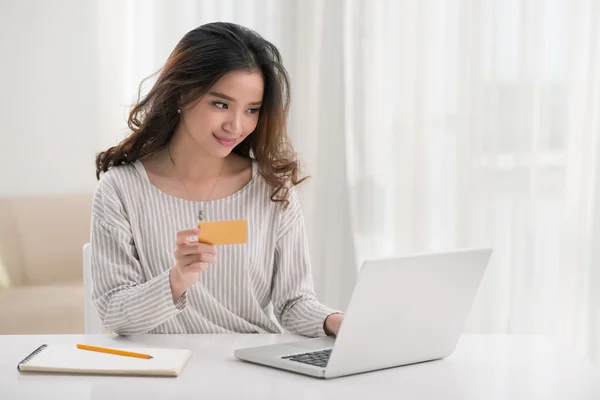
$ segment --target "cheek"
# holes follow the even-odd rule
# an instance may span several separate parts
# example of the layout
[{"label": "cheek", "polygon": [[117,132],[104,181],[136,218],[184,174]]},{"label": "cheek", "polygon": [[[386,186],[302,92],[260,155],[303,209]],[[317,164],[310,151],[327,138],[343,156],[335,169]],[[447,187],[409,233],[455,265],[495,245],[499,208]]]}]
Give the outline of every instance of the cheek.
[{"label": "cheek", "polygon": [[255,130],[258,123],[258,117],[254,117],[256,118],[250,118],[246,124],[245,123],[244,136],[246,136],[250,134]]},{"label": "cheek", "polygon": [[211,112],[211,110],[198,110],[193,116],[194,131],[201,133],[205,131],[212,131],[219,127],[223,123],[222,118],[219,113]]}]

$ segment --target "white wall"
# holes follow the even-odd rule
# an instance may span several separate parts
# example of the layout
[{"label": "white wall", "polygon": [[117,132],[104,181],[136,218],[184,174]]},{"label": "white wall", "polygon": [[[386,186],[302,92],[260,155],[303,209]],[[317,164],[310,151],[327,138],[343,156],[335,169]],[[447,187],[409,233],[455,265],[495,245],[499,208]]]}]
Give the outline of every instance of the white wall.
[{"label": "white wall", "polygon": [[87,192],[93,191],[96,183],[94,172],[94,156],[98,146],[98,93],[97,67],[98,63],[96,9],[96,2],[92,0],[58,0],[46,1],[24,0],[1,0],[0,10],[0,196],[8,196]]}]

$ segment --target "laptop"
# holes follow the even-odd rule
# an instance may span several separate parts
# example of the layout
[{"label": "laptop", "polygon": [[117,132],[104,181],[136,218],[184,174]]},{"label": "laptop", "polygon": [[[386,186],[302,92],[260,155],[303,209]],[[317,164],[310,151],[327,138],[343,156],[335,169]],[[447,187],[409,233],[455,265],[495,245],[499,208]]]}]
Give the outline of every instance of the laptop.
[{"label": "laptop", "polygon": [[239,360],[327,379],[442,359],[452,354],[462,333],[492,252],[492,248],[477,248],[368,260],[364,262],[359,274],[337,338],[322,337],[234,350],[234,356]]}]

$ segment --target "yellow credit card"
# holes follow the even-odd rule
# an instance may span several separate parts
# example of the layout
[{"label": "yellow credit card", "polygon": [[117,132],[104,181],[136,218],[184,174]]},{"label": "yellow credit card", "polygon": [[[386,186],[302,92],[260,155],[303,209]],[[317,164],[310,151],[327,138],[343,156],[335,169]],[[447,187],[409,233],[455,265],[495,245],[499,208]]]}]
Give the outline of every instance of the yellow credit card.
[{"label": "yellow credit card", "polygon": [[198,237],[198,242],[214,245],[233,244],[243,244],[247,242],[247,220],[226,220],[224,221],[202,222],[198,223],[198,227],[200,230]]}]

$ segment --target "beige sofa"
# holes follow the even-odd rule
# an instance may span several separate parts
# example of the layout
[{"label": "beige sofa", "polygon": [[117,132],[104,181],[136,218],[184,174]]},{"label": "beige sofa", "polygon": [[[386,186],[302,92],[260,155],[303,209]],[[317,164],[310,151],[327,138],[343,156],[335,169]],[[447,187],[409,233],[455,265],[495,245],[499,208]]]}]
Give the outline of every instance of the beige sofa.
[{"label": "beige sofa", "polygon": [[55,196],[4,198],[0,200],[0,334],[75,333],[84,333],[84,300],[82,258],[82,246],[89,241],[92,194]]}]

